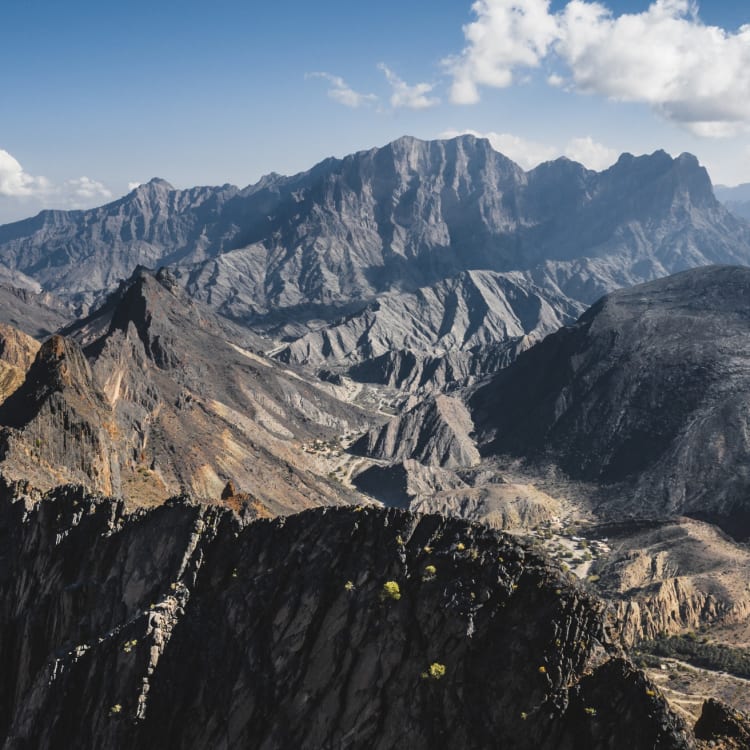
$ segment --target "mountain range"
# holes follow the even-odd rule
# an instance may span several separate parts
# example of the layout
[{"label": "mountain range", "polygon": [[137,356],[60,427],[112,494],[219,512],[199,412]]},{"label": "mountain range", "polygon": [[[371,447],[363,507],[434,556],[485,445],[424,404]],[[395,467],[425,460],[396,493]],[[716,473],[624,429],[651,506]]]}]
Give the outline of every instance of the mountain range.
[{"label": "mountain range", "polygon": [[656,748],[739,747],[750,736],[749,701],[729,676],[627,658],[631,647],[703,628],[694,644],[750,653],[749,537],[750,228],[692,155],[623,156],[603,173],[562,158],[526,172],[478,137],[428,142],[406,138],[286,177],[273,174],[242,190],[230,185],[177,190],[158,178],[105,206],[87,211],[49,212],[0,228],[0,652],[7,676],[0,688],[0,732],[6,748],[63,747],[73,735],[81,747],[427,747]]},{"label": "mountain range", "polygon": [[575,318],[603,293],[692,267],[716,263],[750,262],[750,228],[715,199],[707,172],[687,153],[674,159],[662,151],[641,158],[625,154],[609,169],[599,174],[563,158],[527,172],[494,150],[486,139],[462,136],[450,140],[426,142],[404,137],[384,147],[322,162],[308,171],[287,178],[273,174],[242,190],[229,185],[178,190],[155,178],[114,203],[90,211],[43,212],[32,219],[0,227],[0,266],[83,311],[103,298],[138,265],[168,267],[192,298],[205,302],[221,314],[286,342],[277,352],[284,360],[332,367],[364,380],[423,388],[436,370],[447,384],[474,378],[508,361],[516,351]]}]

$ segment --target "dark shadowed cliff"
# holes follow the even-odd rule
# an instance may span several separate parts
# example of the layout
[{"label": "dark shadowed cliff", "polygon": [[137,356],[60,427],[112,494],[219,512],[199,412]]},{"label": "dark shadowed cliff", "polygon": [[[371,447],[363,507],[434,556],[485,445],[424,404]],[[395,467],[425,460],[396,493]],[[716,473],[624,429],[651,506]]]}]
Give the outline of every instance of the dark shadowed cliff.
[{"label": "dark shadowed cliff", "polygon": [[618,488],[608,511],[614,514],[666,516],[674,514],[690,514],[718,522],[737,537],[750,535],[750,507],[747,500],[750,477],[748,473],[750,402],[750,270],[734,266],[698,269],[608,295],[586,312],[575,325],[560,330],[523,355],[474,394],[470,403],[483,453],[522,456],[533,461],[553,462],[574,478],[602,484],[604,503],[608,485]]},{"label": "dark shadowed cliff", "polygon": [[691,748],[689,735],[643,675],[623,660],[608,636],[602,605],[512,538],[460,521],[375,509],[313,510],[289,518],[243,524],[227,510],[175,500],[159,508],[124,516],[122,503],[88,496],[75,487],[61,488],[42,498],[5,485],[0,506],[0,654],[4,675],[0,689],[0,732],[6,748],[172,748],[365,748],[504,747],[561,750],[584,748]]}]

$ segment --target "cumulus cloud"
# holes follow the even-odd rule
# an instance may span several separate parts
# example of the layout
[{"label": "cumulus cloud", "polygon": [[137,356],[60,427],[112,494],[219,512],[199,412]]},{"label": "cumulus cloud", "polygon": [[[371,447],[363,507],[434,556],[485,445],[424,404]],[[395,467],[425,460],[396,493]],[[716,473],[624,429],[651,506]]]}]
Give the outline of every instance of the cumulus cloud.
[{"label": "cumulus cloud", "polygon": [[363,94],[356,91],[349,86],[343,78],[324,72],[314,72],[306,74],[307,79],[315,78],[322,79],[328,82],[330,86],[327,93],[330,98],[338,103],[351,108],[357,108],[377,102],[377,96],[370,94]]},{"label": "cumulus cloud", "polygon": [[411,86],[405,82],[384,63],[380,63],[378,67],[384,74],[392,90],[390,101],[391,106],[395,109],[406,108],[417,110],[430,108],[440,103],[439,99],[430,95],[434,88],[434,84],[420,83]]},{"label": "cumulus cloud", "polygon": [[0,221],[13,220],[30,214],[43,208],[55,208],[66,209],[87,208],[104,202],[112,198],[112,193],[104,184],[85,176],[67,180],[58,185],[43,176],[34,176],[25,171],[17,159],[5,150],[0,149]]},{"label": "cumulus cloud", "polygon": [[34,177],[25,172],[19,162],[7,151],[0,149],[0,195],[11,197],[28,197],[45,193],[52,189],[49,181],[43,177]]},{"label": "cumulus cloud", "polygon": [[549,14],[549,0],[476,0],[471,7],[478,20],[462,27],[468,45],[460,55],[448,58],[444,63],[454,73],[450,99],[457,104],[470,104],[479,102],[479,86],[506,87],[513,83],[515,69],[523,67],[537,67],[558,35],[558,25],[555,17]]},{"label": "cumulus cloud", "polygon": [[526,170],[530,169],[546,161],[550,161],[563,155],[582,164],[592,170],[600,171],[612,165],[616,160],[618,155],[616,151],[595,141],[589,136],[573,138],[562,148],[529,140],[509,133],[483,132],[467,129],[465,130],[448,130],[441,133],[440,138],[451,138],[461,135],[472,135],[476,137],[488,139],[493,148],[514,161]]},{"label": "cumulus cloud", "polygon": [[138,182],[134,181],[132,182],[128,182],[127,188],[129,193],[130,192],[131,192],[143,184],[142,182]]},{"label": "cumulus cloud", "polygon": [[467,104],[478,101],[480,87],[508,87],[520,71],[545,64],[562,66],[546,79],[552,85],[565,85],[578,92],[599,94],[615,100],[647,103],[667,118],[703,136],[724,137],[746,130],[750,125],[750,25],[741,26],[735,33],[701,22],[697,4],[691,0],[655,0],[644,12],[616,15],[604,4],[587,0],[570,0],[560,12],[550,13],[550,0],[476,0],[472,7],[476,20],[463,28],[467,44],[461,54],[445,61],[453,79],[450,99],[455,103]]},{"label": "cumulus cloud", "polygon": [[592,136],[586,136],[573,139],[569,141],[564,150],[564,155],[573,160],[579,162],[592,170],[601,171],[612,165],[617,159],[619,155],[617,151],[593,140]]},{"label": "cumulus cloud", "polygon": [[84,176],[79,178],[65,181],[62,187],[62,192],[67,198],[72,208],[77,208],[89,206],[94,202],[106,200],[112,198],[112,192],[102,183]]}]

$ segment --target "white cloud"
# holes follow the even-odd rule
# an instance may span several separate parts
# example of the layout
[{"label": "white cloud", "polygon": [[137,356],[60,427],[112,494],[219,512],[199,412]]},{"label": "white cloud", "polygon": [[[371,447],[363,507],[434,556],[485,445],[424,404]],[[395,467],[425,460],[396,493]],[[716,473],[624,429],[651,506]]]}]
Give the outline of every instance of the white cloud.
[{"label": "white cloud", "polygon": [[357,108],[377,102],[377,96],[370,94],[363,94],[356,91],[349,86],[343,78],[324,72],[314,72],[306,74],[306,79],[315,78],[322,79],[328,82],[330,86],[327,93],[329,97],[340,104],[352,108]]},{"label": "white cloud", "polygon": [[479,86],[504,87],[512,85],[514,71],[521,67],[537,67],[557,37],[557,21],[549,12],[549,0],[476,0],[471,7],[478,20],[462,27],[468,45],[460,55],[449,58],[443,62],[453,74],[451,101],[460,104],[471,104],[479,101]]},{"label": "white cloud", "polygon": [[514,161],[526,170],[530,169],[546,161],[550,161],[563,155],[582,164],[592,170],[600,171],[612,165],[618,157],[618,152],[593,140],[590,136],[580,137],[572,139],[562,148],[529,140],[512,134],[491,132],[482,133],[474,130],[466,130],[449,130],[440,134],[439,138],[451,138],[461,135],[474,135],[475,137],[488,139],[493,148]]},{"label": "white cloud", "polygon": [[602,95],[615,100],[647,103],[669,120],[680,123],[700,136],[726,137],[750,128],[750,24],[731,32],[701,22],[697,4],[691,0],[655,0],[644,12],[615,15],[605,4],[583,0],[570,0],[560,12],[549,13],[549,0],[477,0],[472,7],[477,20],[463,28],[467,44],[462,53],[446,62],[453,76],[451,98],[454,103],[476,103],[481,86],[508,87],[519,70],[560,61],[564,69],[548,76],[549,84],[559,86],[565,84],[576,91]]},{"label": "white cloud", "polygon": [[381,63],[377,66],[385,75],[392,90],[390,101],[391,106],[396,109],[401,108],[407,108],[417,110],[430,108],[440,103],[439,99],[430,95],[434,88],[434,84],[420,83],[409,85],[404,81],[385,64]]},{"label": "white cloud", "polygon": [[451,138],[461,135],[474,135],[475,137],[488,139],[493,148],[514,161],[525,169],[529,169],[541,163],[555,158],[560,153],[555,148],[545,144],[541,144],[512,134],[491,132],[481,133],[474,130],[448,130],[441,134],[440,138]]},{"label": "white cloud", "polygon": [[101,204],[112,198],[112,193],[104,184],[85,176],[67,180],[60,184],[55,184],[45,177],[31,175],[25,171],[17,159],[5,150],[0,149],[0,221],[14,220],[45,208],[73,209],[90,207]]},{"label": "white cloud", "polygon": [[136,189],[144,183],[140,182],[137,182],[133,181],[135,182],[128,182],[127,188],[129,193]]},{"label": "white cloud", "polygon": [[62,187],[62,192],[67,198],[71,207],[77,208],[90,206],[95,202],[104,201],[112,198],[112,194],[110,190],[105,187],[103,183],[84,176],[79,178],[65,181]]},{"label": "white cloud", "polygon": [[575,161],[579,162],[588,168],[597,171],[601,171],[612,165],[617,159],[619,155],[617,151],[595,141],[589,136],[571,139],[566,146],[564,152],[565,156]]},{"label": "white cloud", "polygon": [[34,177],[26,173],[18,161],[7,151],[0,149],[0,195],[11,197],[28,197],[48,192],[51,186],[48,180],[43,177]]}]

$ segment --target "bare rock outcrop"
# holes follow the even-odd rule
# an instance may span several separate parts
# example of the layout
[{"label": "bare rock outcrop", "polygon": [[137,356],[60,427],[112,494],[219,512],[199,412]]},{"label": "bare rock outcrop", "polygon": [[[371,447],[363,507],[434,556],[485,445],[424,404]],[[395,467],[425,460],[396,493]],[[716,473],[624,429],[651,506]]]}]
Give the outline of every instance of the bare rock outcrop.
[{"label": "bare rock outcrop", "polygon": [[40,347],[39,342],[16,328],[0,323],[0,403],[13,393],[23,382],[27,371],[30,367]]},{"label": "bare rock outcrop", "polygon": [[0,503],[0,657],[5,668],[0,690],[0,734],[4,747],[82,748],[240,747],[277,748],[365,747],[406,748],[460,747],[475,750],[500,746],[540,750],[571,750],[584,747],[617,750],[682,750],[694,747],[691,735],[647,678],[623,658],[607,634],[603,606],[513,539],[465,522],[372,509],[313,510],[284,519],[243,523],[231,512],[178,499],[158,508],[126,515],[122,504],[67,487],[40,497],[3,485]]},{"label": "bare rock outcrop", "polygon": [[[6,475],[48,489],[62,482],[82,483],[93,490],[123,496],[133,503],[153,504],[187,488],[196,496],[217,501],[230,478],[255,500],[259,512],[276,513],[350,499],[351,492],[326,477],[327,471],[299,447],[315,439],[328,439],[370,422],[363,411],[338,399],[335,387],[302,375],[228,339],[235,331],[209,310],[189,299],[168,273],[153,274],[141,269],[97,311],[44,343],[20,387],[0,408],[0,425],[4,425],[1,466]],[[255,336],[241,330],[235,340],[252,346]]]},{"label": "bare rock outcrop", "polygon": [[750,390],[750,319],[747,314],[750,297],[750,270],[738,267],[711,267],[689,271],[609,295],[588,310],[574,326],[563,328],[526,352],[473,395],[470,404],[482,453],[521,456],[532,462],[557,465],[572,478],[601,484],[600,512],[608,517],[664,517],[685,514],[715,522],[738,539],[750,535],[748,456],[750,452],[748,394]]},{"label": "bare rock outcrop", "polygon": [[730,625],[745,622],[750,614],[750,590],[746,584],[750,575],[750,554],[745,546],[737,544],[712,525],[690,519],[678,519],[671,521],[616,524],[599,527],[592,533],[599,538],[605,535],[611,548],[610,555],[594,563],[592,570],[599,578],[598,585],[603,595],[612,602],[625,641],[630,644],[653,639],[661,635],[676,634],[710,625]]},{"label": "bare rock outcrop", "polygon": [[470,435],[474,428],[469,411],[458,398],[442,395],[425,399],[403,415],[393,418],[382,427],[371,430],[349,447],[351,453],[394,463],[410,459],[414,459],[426,465],[447,468],[471,467],[479,463],[480,456]]}]

